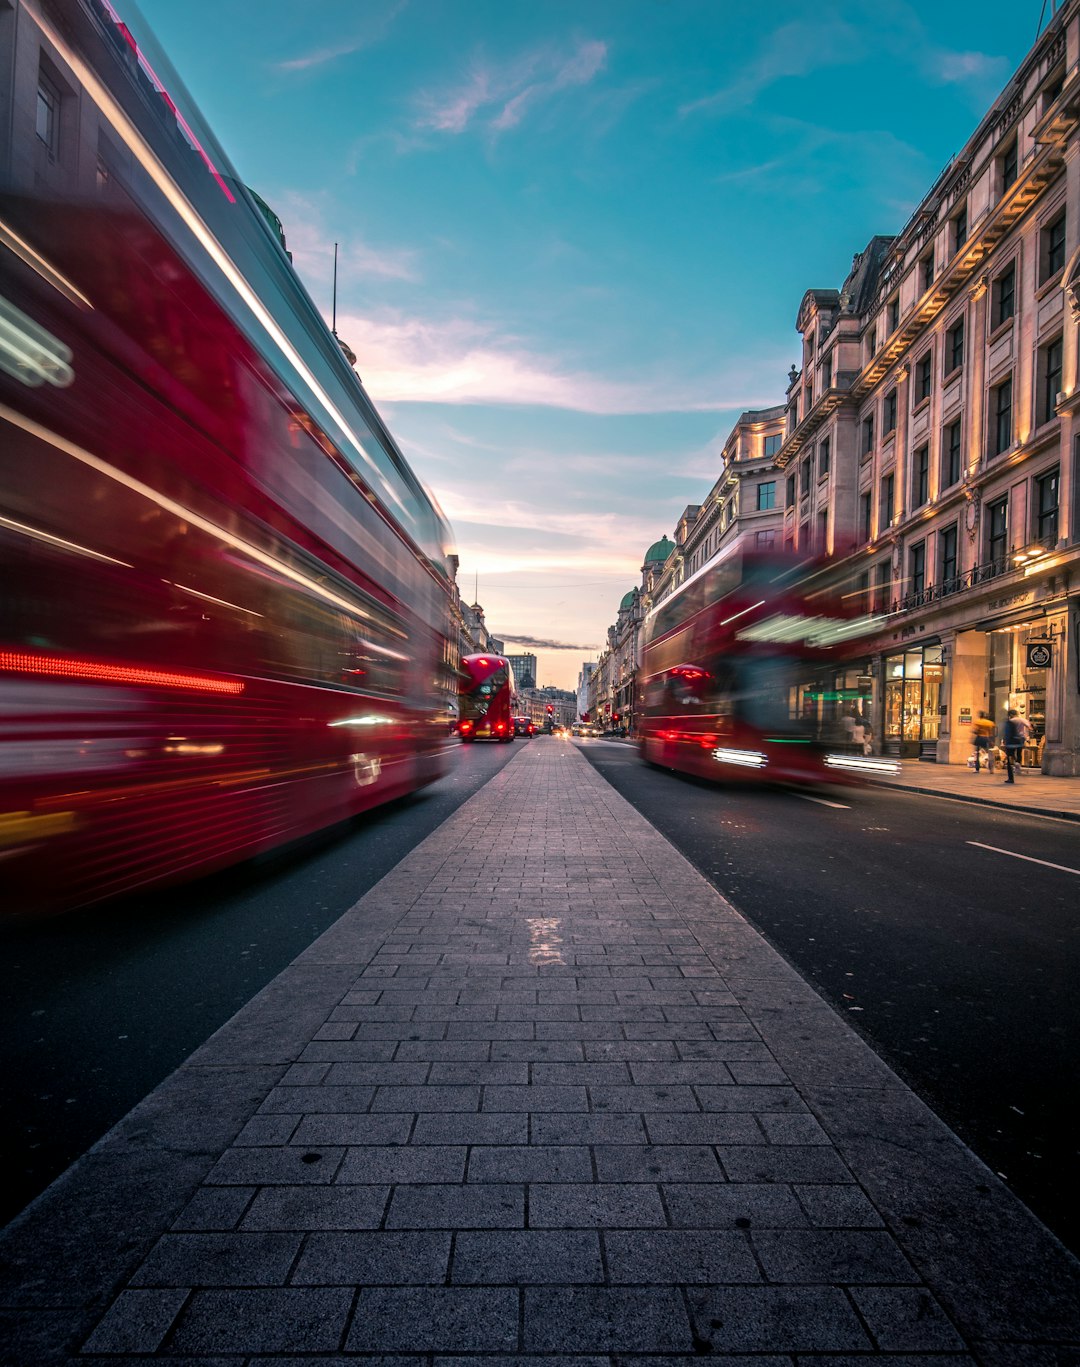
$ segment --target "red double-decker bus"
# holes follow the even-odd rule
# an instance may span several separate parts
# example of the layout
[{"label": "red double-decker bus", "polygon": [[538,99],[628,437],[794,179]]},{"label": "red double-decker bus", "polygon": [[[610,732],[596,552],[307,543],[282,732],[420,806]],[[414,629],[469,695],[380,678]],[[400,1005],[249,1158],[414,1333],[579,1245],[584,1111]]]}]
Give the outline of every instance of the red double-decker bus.
[{"label": "red double-decker bus", "polygon": [[453,673],[445,524],[411,471],[294,271],[282,241],[190,109],[182,115],[128,30],[100,0],[58,0],[63,30],[42,17],[43,32],[80,88],[81,144],[99,147],[98,176],[53,178],[47,195],[23,183],[0,185],[0,811],[5,911],[75,906],[225,864],[342,819],[437,778],[443,770]]},{"label": "red double-decker bus", "polygon": [[516,687],[511,663],[504,657],[485,654],[464,656],[461,661],[461,679],[459,693],[459,736],[464,743],[486,738],[506,743],[513,742],[515,735],[514,715],[516,708]]},{"label": "red double-decker bus", "polygon": [[639,751],[648,762],[714,780],[758,780],[787,783],[847,782],[898,767],[893,761],[861,753],[845,742],[841,717],[823,710],[819,700],[831,692],[821,683],[840,668],[858,640],[872,629],[876,620],[847,607],[844,600],[810,586],[808,564],[776,553],[749,551],[738,545],[694,575],[646,617],[640,678]]}]

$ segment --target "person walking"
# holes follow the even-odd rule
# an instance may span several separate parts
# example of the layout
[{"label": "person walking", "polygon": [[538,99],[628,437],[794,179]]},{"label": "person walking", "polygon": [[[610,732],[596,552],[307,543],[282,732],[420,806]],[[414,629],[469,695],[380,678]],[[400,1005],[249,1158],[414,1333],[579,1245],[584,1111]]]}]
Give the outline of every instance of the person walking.
[{"label": "person walking", "polygon": [[1028,733],[1027,723],[1020,717],[1016,709],[1009,708],[1003,730],[1003,747],[1005,752],[1007,776],[1005,782],[1014,783],[1014,772],[1020,771],[1022,750]]},{"label": "person walking", "polygon": [[973,740],[975,752],[975,761],[974,768],[976,772],[980,772],[980,759],[985,756],[987,773],[994,773],[994,757],[993,740],[995,733],[995,727],[993,722],[986,711],[980,711],[979,715],[972,724]]}]

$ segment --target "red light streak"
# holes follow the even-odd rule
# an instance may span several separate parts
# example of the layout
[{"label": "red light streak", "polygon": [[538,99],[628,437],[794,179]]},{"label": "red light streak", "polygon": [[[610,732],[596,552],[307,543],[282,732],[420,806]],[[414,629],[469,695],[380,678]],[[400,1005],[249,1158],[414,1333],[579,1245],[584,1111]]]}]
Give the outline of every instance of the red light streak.
[{"label": "red light streak", "polygon": [[245,686],[242,681],[225,679],[136,666],[114,665],[80,658],[41,656],[19,651],[0,651],[0,669],[16,672],[105,682],[143,684],[148,686],[173,687],[208,692],[234,694],[243,693]]}]

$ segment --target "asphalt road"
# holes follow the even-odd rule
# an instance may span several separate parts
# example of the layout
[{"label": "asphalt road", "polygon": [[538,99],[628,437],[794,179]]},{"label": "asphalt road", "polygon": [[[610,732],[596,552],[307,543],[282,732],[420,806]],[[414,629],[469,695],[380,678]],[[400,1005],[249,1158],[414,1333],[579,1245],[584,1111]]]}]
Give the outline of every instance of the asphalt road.
[{"label": "asphalt road", "polygon": [[353,904],[518,751],[516,745],[453,745],[448,775],[430,787],[272,855],[174,889],[152,892],[35,924],[0,927],[0,1107],[6,1123],[0,1129],[0,1225],[6,1223]]},{"label": "asphalt road", "polygon": [[643,764],[629,744],[584,741],[580,747],[599,772],[685,855],[874,1047],[953,1130],[1074,1250],[1080,1252],[1080,1212],[1076,1115],[1080,1010],[1080,877],[1045,864],[1080,870],[1080,825],[881,788],[810,793],[715,786]]}]

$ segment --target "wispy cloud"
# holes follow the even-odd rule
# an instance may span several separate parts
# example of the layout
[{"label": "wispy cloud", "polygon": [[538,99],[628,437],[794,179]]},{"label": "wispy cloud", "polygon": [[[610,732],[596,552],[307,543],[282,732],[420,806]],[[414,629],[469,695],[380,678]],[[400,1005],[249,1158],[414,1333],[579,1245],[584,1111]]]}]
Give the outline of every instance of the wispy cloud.
[{"label": "wispy cloud", "polygon": [[339,328],[357,354],[360,373],[376,401],[457,404],[531,405],[607,415],[639,413],[711,411],[756,407],[774,401],[778,386],[774,372],[748,363],[711,378],[641,374],[615,379],[573,368],[554,356],[530,348],[519,338],[469,317],[433,322],[414,317],[339,315]]},{"label": "wispy cloud", "polygon": [[[326,195],[305,195],[287,191],[276,203],[283,220],[287,240],[298,273],[307,281],[329,282],[333,274],[334,240],[325,225],[326,219],[337,212]],[[376,278],[414,282],[421,278],[417,253],[409,248],[375,246],[353,233],[344,233],[338,242],[339,278],[342,282]],[[345,222],[353,221],[351,213]]]},{"label": "wispy cloud", "polygon": [[581,40],[570,53],[550,47],[533,50],[500,67],[477,57],[467,77],[449,90],[423,92],[418,98],[417,128],[456,135],[477,128],[493,136],[519,126],[529,110],[545,103],[567,89],[587,85],[606,67],[608,48],[601,40]]},{"label": "wispy cloud", "polygon": [[349,36],[297,56],[274,63],[274,69],[284,73],[308,71],[373,46],[383,39],[396,18],[406,7],[408,0],[399,0],[380,12],[366,15],[363,22],[352,30]]},{"label": "wispy cloud", "polygon": [[508,630],[502,632],[505,641],[530,650],[563,650],[589,653],[599,648],[595,643],[586,645],[574,644],[556,640],[542,639]]}]

